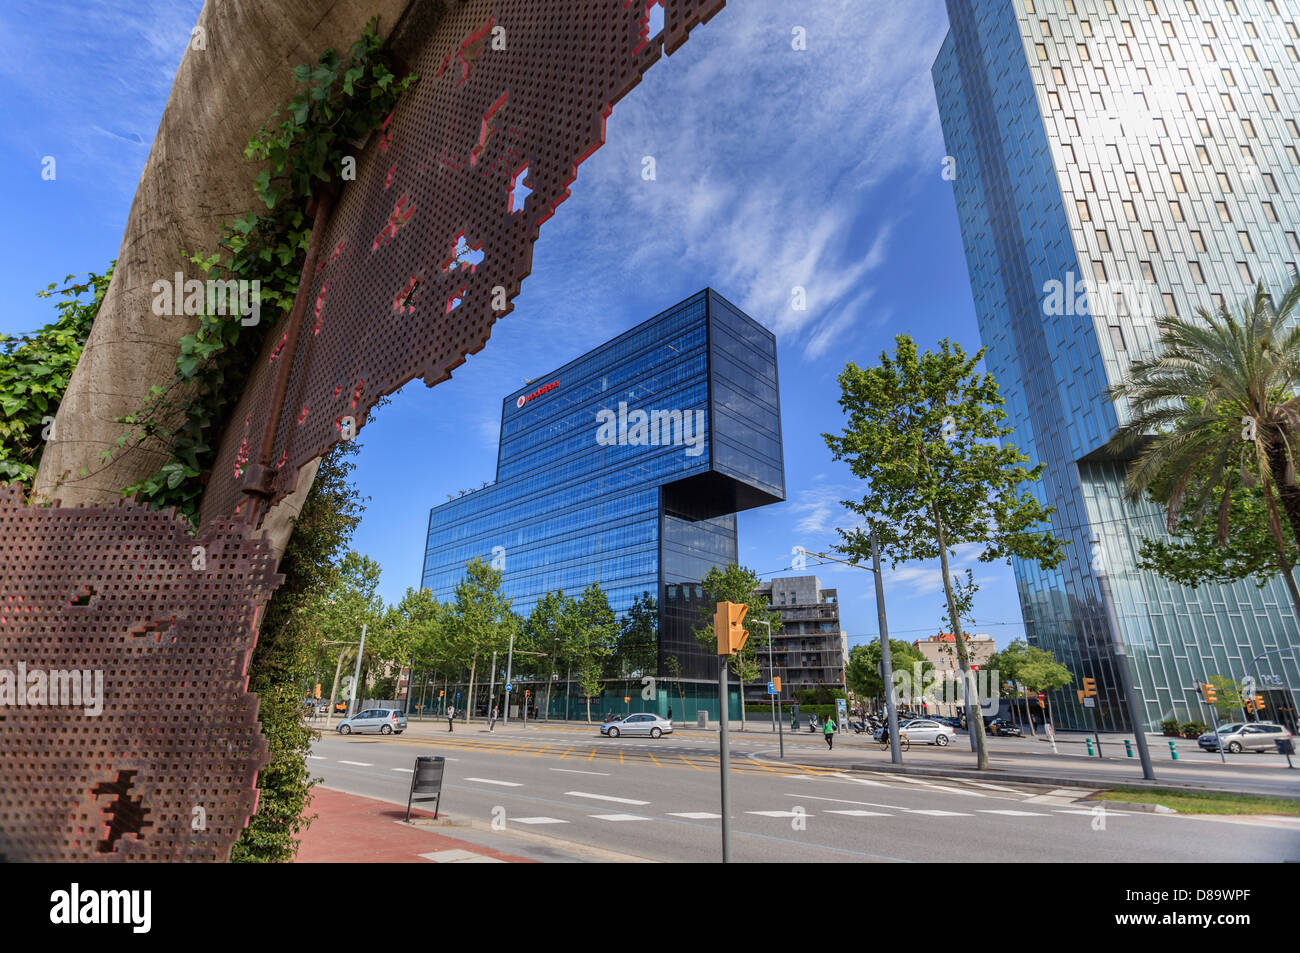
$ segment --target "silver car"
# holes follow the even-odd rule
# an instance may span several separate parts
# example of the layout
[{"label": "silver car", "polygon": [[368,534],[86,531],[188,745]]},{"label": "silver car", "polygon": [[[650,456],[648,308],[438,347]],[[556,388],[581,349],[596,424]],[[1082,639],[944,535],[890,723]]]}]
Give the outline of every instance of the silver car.
[{"label": "silver car", "polygon": [[672,722],[655,714],[647,713],[638,713],[602,725],[600,730],[602,735],[617,737],[624,734],[631,736],[641,735],[657,738],[664,734],[673,733]]},{"label": "silver car", "polygon": [[899,734],[906,734],[910,743],[915,744],[923,743],[941,746],[947,746],[956,738],[956,728],[931,719],[911,719],[899,725]]},{"label": "silver car", "polygon": [[1276,751],[1275,741],[1292,737],[1290,731],[1275,722],[1246,722],[1219,726],[1217,737],[1213,731],[1202,734],[1198,739],[1198,744],[1203,750],[1218,751],[1220,744],[1229,753],[1238,753],[1244,750],[1263,751],[1271,752]]},{"label": "silver car", "polygon": [[403,733],[407,726],[407,719],[404,713],[398,709],[376,708],[361,711],[352,717],[344,720],[337,726],[337,731],[345,735],[353,733],[378,733],[386,735]]}]

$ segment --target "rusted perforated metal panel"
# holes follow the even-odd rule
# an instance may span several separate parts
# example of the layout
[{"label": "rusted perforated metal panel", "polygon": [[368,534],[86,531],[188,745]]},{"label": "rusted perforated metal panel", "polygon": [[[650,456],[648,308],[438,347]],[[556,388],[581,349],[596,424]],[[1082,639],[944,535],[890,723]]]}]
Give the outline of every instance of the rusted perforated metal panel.
[{"label": "rusted perforated metal panel", "polygon": [[[127,502],[111,508],[26,507],[18,490],[0,486],[0,856],[8,860],[224,860],[255,807],[255,777],[267,760],[267,747],[257,728],[257,697],[247,692],[247,664],[255,643],[257,616],[281,579],[265,541],[245,539],[243,522],[220,521],[198,537],[188,536],[185,520]],[[80,705],[66,704],[71,683],[53,672],[73,672],[80,682]],[[95,713],[95,673],[99,673],[101,712]]]},{"label": "rusted perforated metal panel", "polygon": [[580,163],[604,142],[604,123],[614,103],[635,86],[665,47],[671,52],[684,42],[689,31],[722,8],[726,0],[663,0],[664,26],[661,36],[649,37],[655,0],[472,0],[452,7],[408,65],[421,76],[359,158],[356,182],[347,182],[328,224],[296,346],[282,329],[273,330],[223,438],[201,509],[204,522],[238,512],[247,465],[255,459],[267,421],[278,360],[291,359],[293,369],[270,463],[277,468],[272,503],[292,490],[298,468],[339,441],[349,416],[359,428],[375,401],[418,376],[433,386],[485,345],[495,320],[505,314],[531,267],[532,247],[541,226],[567,196]]}]

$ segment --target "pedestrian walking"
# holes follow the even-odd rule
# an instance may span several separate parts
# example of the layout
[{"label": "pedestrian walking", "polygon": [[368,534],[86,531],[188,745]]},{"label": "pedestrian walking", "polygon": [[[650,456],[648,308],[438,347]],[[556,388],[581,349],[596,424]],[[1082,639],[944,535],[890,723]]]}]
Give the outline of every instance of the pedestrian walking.
[{"label": "pedestrian walking", "polygon": [[489,730],[493,732],[498,715],[498,706],[494,705],[491,712],[490,725]]},{"label": "pedestrian walking", "polygon": [[824,736],[829,749],[833,749],[834,732],[836,731],[837,726],[832,717],[828,716],[823,729]]},{"label": "pedestrian walking", "polygon": [[454,731],[454,722],[455,710],[454,706],[448,706],[447,711],[447,719],[450,733]]},{"label": "pedestrian walking", "polygon": [[667,708],[667,721],[672,722],[673,712],[671,705]]}]

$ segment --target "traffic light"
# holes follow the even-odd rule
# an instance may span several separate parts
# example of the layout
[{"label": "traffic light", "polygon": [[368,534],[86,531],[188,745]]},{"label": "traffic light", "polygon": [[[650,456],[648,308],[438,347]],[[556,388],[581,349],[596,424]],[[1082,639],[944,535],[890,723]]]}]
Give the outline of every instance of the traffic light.
[{"label": "traffic light", "polygon": [[1095,679],[1086,676],[1083,680],[1083,697],[1095,697],[1097,694]]},{"label": "traffic light", "polygon": [[1257,711],[1263,711],[1266,706],[1266,700],[1262,694],[1256,694],[1254,697],[1255,706]]},{"label": "traffic light", "polygon": [[438,694],[440,698],[445,696],[445,691],[443,690],[439,690]]},{"label": "traffic light", "polygon": [[316,682],[314,692],[314,697],[319,700],[321,697],[321,685]]},{"label": "traffic light", "polygon": [[718,602],[714,618],[714,628],[717,641],[717,654],[721,656],[732,656],[741,650],[747,639],[747,632],[742,624],[748,609],[747,605],[727,602]]},{"label": "traffic light", "polygon": [[1207,683],[1203,683],[1201,687],[1204,699],[1206,703],[1212,705],[1216,703],[1217,699],[1217,690],[1214,685]]},{"label": "traffic light", "polygon": [[531,690],[527,688],[524,692],[526,698],[530,696],[531,696]]},{"label": "traffic light", "polygon": [[1083,703],[1085,696],[1085,691],[1082,689],[1078,689],[1076,693],[1077,693],[1078,702]]},{"label": "traffic light", "polygon": [[773,686],[778,694],[782,691],[781,679],[779,676],[773,677]]}]

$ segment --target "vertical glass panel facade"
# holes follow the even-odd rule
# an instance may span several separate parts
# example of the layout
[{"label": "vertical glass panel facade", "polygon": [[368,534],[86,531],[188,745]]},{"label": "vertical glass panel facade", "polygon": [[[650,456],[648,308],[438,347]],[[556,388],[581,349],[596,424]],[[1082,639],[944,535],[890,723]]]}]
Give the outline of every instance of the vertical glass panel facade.
[{"label": "vertical glass panel facade", "polygon": [[737,560],[735,512],[785,498],[774,337],[712,290],[705,290],[504,398],[496,482],[435,507],[430,514],[422,582],[440,601],[451,598],[468,562],[477,557],[503,570],[504,593],[524,616],[547,590],[572,594],[597,581],[620,616],[643,591],[660,597],[660,671],[670,655],[687,678],[713,674],[689,629],[698,621],[699,583],[708,568]]},{"label": "vertical glass panel facade", "polygon": [[[1047,469],[1037,494],[1056,509],[1052,528],[1067,545],[1065,563],[1052,573],[1017,562],[1014,567],[1029,641],[1050,649],[1077,675],[1096,677],[1101,695],[1095,714],[1102,729],[1127,727],[1097,572],[1105,569],[1147,729],[1167,718],[1209,720],[1195,695],[1195,684],[1215,674],[1241,678],[1256,654],[1297,642],[1298,628],[1283,582],[1185,588],[1135,568],[1140,539],[1164,533],[1159,508],[1123,499],[1123,464],[1101,450],[1127,411],[1104,394],[1134,361],[1155,352],[1157,315],[1216,305],[1221,294],[1235,307],[1258,279],[1277,292],[1293,282],[1300,256],[1287,237],[1300,227],[1300,167],[1289,149],[1300,112],[1296,5],[1240,0],[1231,14],[1221,4],[1150,0],[1035,0],[1031,14],[1024,0],[949,0],[950,29],[932,72],[948,151],[956,161],[955,197],[988,367],[1002,387],[1014,428],[1011,440]],[[1270,715],[1295,718],[1291,700],[1300,688],[1300,665],[1277,655],[1263,659],[1251,674],[1277,688]],[[1067,689],[1052,697],[1053,714],[1062,727],[1090,728],[1094,719]]]}]

